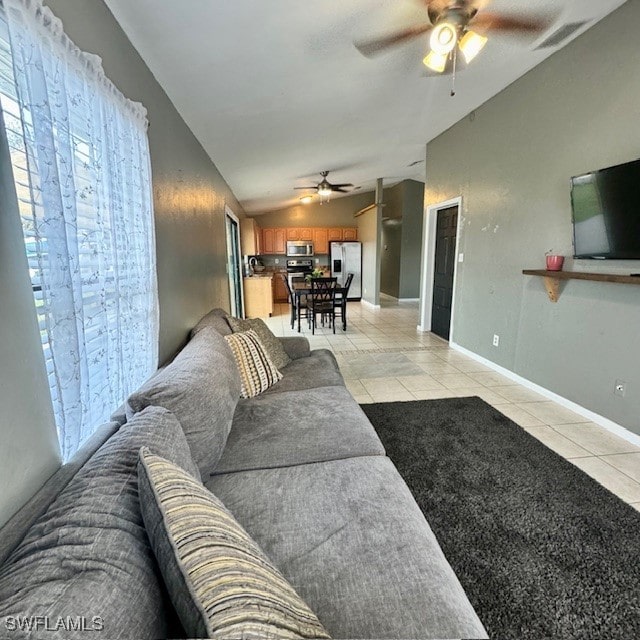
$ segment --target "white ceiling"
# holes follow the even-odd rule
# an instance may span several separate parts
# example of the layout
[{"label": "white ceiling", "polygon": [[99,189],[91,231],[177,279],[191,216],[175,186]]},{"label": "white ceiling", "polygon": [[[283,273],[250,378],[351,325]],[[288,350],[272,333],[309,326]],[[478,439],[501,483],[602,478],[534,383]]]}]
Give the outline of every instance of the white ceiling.
[{"label": "white ceiling", "polygon": [[[428,19],[421,0],[169,0],[106,0],[107,4],[196,137],[209,154],[247,212],[262,212],[296,204],[301,193],[292,187],[318,183],[320,170],[332,170],[329,181],[354,183],[367,191],[379,176],[392,183],[405,178],[424,180],[424,164],[408,165],[424,159],[425,144],[552,54],[556,49],[532,50],[544,36],[534,42],[493,33],[479,57],[457,78],[456,97],[449,97],[451,77],[425,77],[422,62],[427,46],[428,35],[372,59],[365,58],[353,47],[353,41],[372,38]],[[547,35],[563,24],[583,20],[591,21],[578,34],[625,2],[622,0],[493,0],[490,11],[534,13],[541,12],[557,16]]]}]

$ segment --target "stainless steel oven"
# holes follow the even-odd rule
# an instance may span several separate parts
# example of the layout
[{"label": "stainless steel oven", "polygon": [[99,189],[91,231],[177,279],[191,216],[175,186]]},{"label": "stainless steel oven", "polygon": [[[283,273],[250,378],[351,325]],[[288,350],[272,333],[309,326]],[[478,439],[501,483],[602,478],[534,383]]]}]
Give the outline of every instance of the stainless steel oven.
[{"label": "stainless steel oven", "polygon": [[309,241],[287,241],[287,257],[310,257],[314,256],[314,247],[313,242]]},{"label": "stainless steel oven", "polygon": [[297,260],[287,260],[286,264],[287,276],[290,288],[293,288],[292,279],[295,278],[303,278],[313,271],[312,260],[308,259],[301,259]]}]

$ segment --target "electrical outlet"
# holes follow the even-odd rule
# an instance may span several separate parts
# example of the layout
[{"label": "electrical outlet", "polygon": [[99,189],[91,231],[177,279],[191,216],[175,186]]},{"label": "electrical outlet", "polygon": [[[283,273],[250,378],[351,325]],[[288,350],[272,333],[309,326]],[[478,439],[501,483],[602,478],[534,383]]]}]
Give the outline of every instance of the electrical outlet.
[{"label": "electrical outlet", "polygon": [[616,380],[615,382],[614,389],[614,394],[621,397],[625,397],[626,393],[626,387],[627,383],[624,381],[620,380]]},{"label": "electrical outlet", "polygon": [[499,343],[500,339],[499,335],[495,334],[494,333],[493,340],[493,346],[495,347],[499,347]]},{"label": "electrical outlet", "polygon": [[464,261],[464,253],[460,253],[458,257],[458,261],[459,263],[463,263]]},{"label": "electrical outlet", "polygon": [[276,265],[280,263],[278,262],[280,262],[278,258],[275,258],[274,262]]},{"label": "electrical outlet", "polygon": [[315,258],[315,264],[319,264],[319,258]]}]

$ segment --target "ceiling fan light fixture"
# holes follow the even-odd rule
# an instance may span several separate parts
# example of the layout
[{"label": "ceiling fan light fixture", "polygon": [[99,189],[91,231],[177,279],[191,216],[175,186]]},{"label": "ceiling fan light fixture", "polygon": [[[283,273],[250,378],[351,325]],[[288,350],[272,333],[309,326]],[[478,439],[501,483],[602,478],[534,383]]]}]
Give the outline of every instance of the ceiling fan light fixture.
[{"label": "ceiling fan light fixture", "polygon": [[446,55],[441,55],[433,51],[432,51],[424,58],[423,62],[426,66],[435,72],[439,73],[443,73],[446,67],[448,56]]},{"label": "ceiling fan light fixture", "polygon": [[459,42],[459,47],[467,63],[470,63],[480,52],[484,47],[487,42],[487,38],[471,30],[468,30]]},{"label": "ceiling fan light fixture", "polygon": [[448,22],[441,22],[434,28],[430,37],[430,45],[433,52],[442,56],[446,56],[455,48],[458,38],[458,30],[456,26]]}]

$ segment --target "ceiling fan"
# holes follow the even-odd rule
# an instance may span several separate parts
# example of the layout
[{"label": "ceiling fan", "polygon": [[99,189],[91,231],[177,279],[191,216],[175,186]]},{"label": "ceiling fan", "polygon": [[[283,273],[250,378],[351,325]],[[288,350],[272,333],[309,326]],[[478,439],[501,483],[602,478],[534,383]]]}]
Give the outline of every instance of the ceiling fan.
[{"label": "ceiling fan", "polygon": [[368,57],[378,54],[393,46],[398,45],[430,32],[430,51],[422,61],[428,68],[437,73],[443,73],[451,61],[454,65],[459,51],[467,63],[474,59],[485,45],[488,39],[483,33],[490,31],[517,34],[539,34],[546,30],[550,23],[548,16],[541,16],[493,13],[482,10],[485,2],[481,0],[420,0],[426,7],[430,22],[414,25],[395,33],[379,38],[355,43],[356,48],[364,55]]},{"label": "ceiling fan", "polygon": [[354,185],[350,183],[331,184],[327,178],[330,172],[328,171],[323,171],[319,173],[322,177],[322,179],[317,185],[301,187],[295,187],[294,190],[315,190],[320,197],[321,204],[324,202],[328,202],[332,193],[336,192],[343,193],[347,193],[350,191],[344,187],[353,187]]}]

